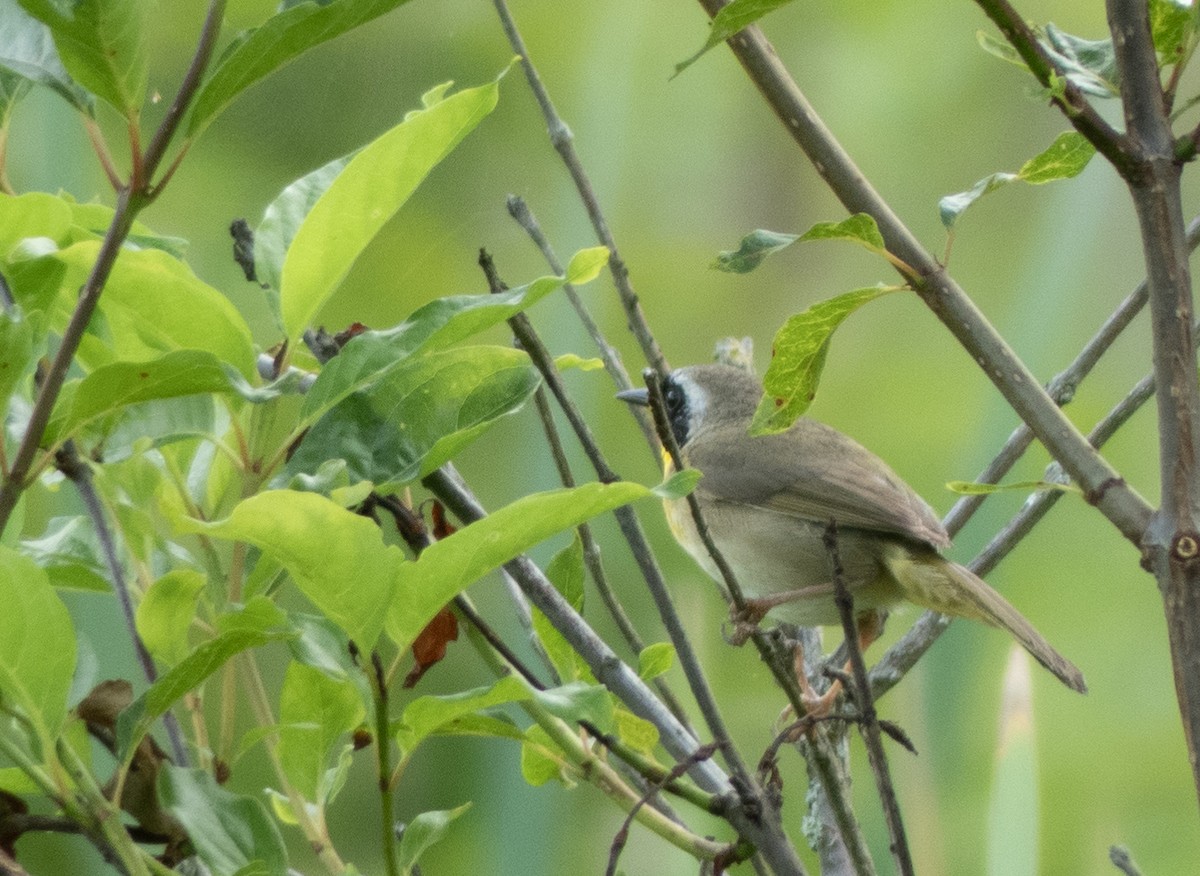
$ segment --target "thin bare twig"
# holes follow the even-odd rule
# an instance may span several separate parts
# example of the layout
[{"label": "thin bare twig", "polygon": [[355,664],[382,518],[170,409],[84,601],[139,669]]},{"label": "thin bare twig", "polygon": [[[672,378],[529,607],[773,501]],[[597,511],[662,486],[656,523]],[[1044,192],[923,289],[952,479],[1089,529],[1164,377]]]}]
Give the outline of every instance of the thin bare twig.
[{"label": "thin bare twig", "polygon": [[831,519],[824,533],[823,542],[830,560],[831,578],[835,593],[835,598],[850,658],[854,696],[859,715],[858,723],[866,746],[869,762],[874,775],[891,842],[890,849],[897,867],[902,876],[914,876],[913,865],[899,805],[882,741],[879,722],[871,692],[865,661],[859,642],[859,633],[854,613],[853,598],[846,585],[838,542],[837,524]]},{"label": "thin bare twig", "polygon": [[[55,456],[57,468],[76,488],[96,535],[109,572],[110,581],[122,613],[122,617],[136,657],[147,681],[152,684],[158,679],[157,668],[137,629],[134,606],[128,583],[118,554],[114,537],[104,513],[103,504],[93,482],[91,469],[79,456],[74,441],[66,440]],[[182,732],[173,712],[168,711],[163,714],[163,721],[171,747],[173,760],[179,766],[188,766],[189,758]]]},{"label": "thin bare twig", "polygon": [[573,146],[573,136],[568,125],[558,114],[534,64],[505,0],[494,0],[494,4],[511,47],[521,58],[521,63],[530,87],[546,121],[551,142],[570,174],[600,242],[610,250],[609,268],[632,332],[638,341],[649,364],[661,375],[665,375],[668,366],[642,312],[638,297],[629,278],[629,272],[617,246],[592,185]]},{"label": "thin bare twig", "polygon": [[1141,876],[1141,872],[1136,865],[1127,849],[1120,846],[1112,846],[1109,851],[1109,857],[1114,866],[1126,876]]}]

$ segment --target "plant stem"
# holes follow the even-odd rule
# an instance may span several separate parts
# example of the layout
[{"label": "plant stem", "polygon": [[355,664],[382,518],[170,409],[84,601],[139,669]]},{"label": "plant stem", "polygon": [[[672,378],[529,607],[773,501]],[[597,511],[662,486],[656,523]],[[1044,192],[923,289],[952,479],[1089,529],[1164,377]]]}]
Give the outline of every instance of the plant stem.
[{"label": "plant stem", "polygon": [[121,248],[137,216],[162,191],[152,187],[152,179],[187,108],[198,89],[216,44],[227,0],[211,0],[190,67],[174,99],[144,155],[138,160],[135,147],[135,170],[141,184],[135,188],[134,181],[117,187],[117,199],[113,217],[54,357],[47,370],[8,474],[0,483],[0,535],[4,531],[32,469],[35,456],[51,414],[83,336],[94,314]]},{"label": "plant stem", "polygon": [[377,783],[381,804],[381,848],[387,876],[400,876],[396,848],[396,835],[390,759],[391,749],[391,739],[388,714],[388,692],[385,670],[378,651],[372,651],[370,668],[364,667],[372,690],[375,712],[375,746],[377,754]]}]

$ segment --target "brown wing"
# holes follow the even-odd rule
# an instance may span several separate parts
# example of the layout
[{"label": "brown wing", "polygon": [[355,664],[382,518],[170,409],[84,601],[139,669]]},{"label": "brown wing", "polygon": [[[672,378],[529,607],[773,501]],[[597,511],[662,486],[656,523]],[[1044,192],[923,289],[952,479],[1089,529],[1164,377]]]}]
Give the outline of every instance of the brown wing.
[{"label": "brown wing", "polygon": [[879,458],[842,433],[811,420],[801,419],[786,433],[751,438],[742,426],[723,426],[705,433],[698,449],[692,441],[686,449],[689,465],[705,473],[697,491],[720,500],[755,505],[816,522],[836,521],[838,525],[895,534],[940,548],[949,546],[949,538],[933,510]]}]

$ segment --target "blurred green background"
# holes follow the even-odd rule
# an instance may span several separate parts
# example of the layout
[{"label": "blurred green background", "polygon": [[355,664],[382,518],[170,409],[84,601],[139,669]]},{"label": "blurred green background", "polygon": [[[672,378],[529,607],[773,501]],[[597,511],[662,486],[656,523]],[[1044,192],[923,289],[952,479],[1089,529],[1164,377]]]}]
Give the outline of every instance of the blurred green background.
[{"label": "blurred green background", "polygon": [[[706,361],[719,336],[751,336],[763,369],[772,334],[787,316],[822,298],[895,276],[860,249],[834,244],[796,246],[745,277],[710,271],[711,258],[754,228],[796,232],[845,215],[722,46],[673,80],[672,69],[706,37],[705,16],[694,2],[547,3],[513,0],[529,49],[574,136],[652,325],[672,363]],[[1034,667],[1034,720],[1040,801],[1036,836],[1011,836],[1016,846],[1038,845],[1043,874],[1109,873],[1108,846],[1126,844],[1147,874],[1194,872],[1200,845],[1197,805],[1176,708],[1159,594],[1130,545],[1077,497],[1070,495],[989,579],[1085,671],[1092,692],[1078,697]],[[980,51],[975,34],[990,25],[973,4],[906,0],[850,0],[835,4],[794,3],[767,20],[765,29],[809,98],[875,185],[933,252],[946,246],[936,201],[996,170],[1014,171],[1067,127],[1020,71]],[[191,240],[190,264],[244,309],[265,348],[275,342],[263,300],[230,259],[229,220],[240,216],[256,223],[265,205],[291,180],[394,126],[427,88],[451,78],[464,87],[492,79],[512,57],[490,4],[476,0],[415,0],[384,19],[317,50],[243,96],[194,147],[163,198],[143,218],[157,230]],[[485,245],[513,286],[549,271],[505,211],[507,193],[524,195],[563,257],[596,242],[519,69],[502,82],[500,106],[432,176],[382,235],[323,316],[331,330],[355,320],[382,328],[435,296],[486,291],[474,260]],[[986,198],[960,222],[950,270],[1039,377],[1056,374],[1144,273],[1129,199],[1115,174],[1098,159],[1076,180],[1043,187],[1013,186]],[[872,447],[943,513],[954,501],[944,482],[975,478],[1017,422],[984,375],[915,296],[888,296],[857,314],[838,332],[812,413]],[[1009,642],[998,632],[960,621],[880,707],[911,734],[920,756],[891,756],[920,874],[982,873],[989,797],[995,775],[1001,682]],[[475,802],[423,864],[425,873],[601,873],[621,815],[591,788],[530,788],[520,780],[517,747],[498,740],[433,741],[417,758],[400,789],[399,816]],[[642,509],[736,737],[752,762],[769,741],[783,699],[750,649],[733,650],[716,635],[726,611],[712,586],[669,540],[656,507]],[[66,190],[80,199],[112,200],[70,109],[47,93],[36,93],[18,109],[10,144],[10,176],[17,190]],[[531,410],[497,426],[460,460],[464,474],[491,507],[556,482]],[[658,472],[602,371],[568,376],[620,473],[649,484]],[[1150,368],[1144,318],[1121,340],[1078,394],[1068,413],[1086,431]],[[333,811],[332,832],[342,852],[366,873],[376,872],[376,805],[365,758]],[[158,7],[152,87],[170,100],[205,10],[200,0],[173,0]],[[1108,447],[1111,462],[1150,500],[1157,500],[1154,413],[1144,410]],[[665,638],[614,526],[599,523],[610,573],[648,641]],[[104,601],[84,596],[72,605],[86,619],[106,674],[134,674]],[[1087,37],[1104,36],[1102,3],[1061,0],[1022,6],[1025,15]],[[695,873],[693,861],[637,829],[621,860],[626,873]],[[595,353],[562,298],[540,303],[532,317],[555,352]],[[461,644],[422,681],[417,693],[449,692],[488,681],[469,648]],[[582,292],[635,374],[642,365],[606,277]],[[862,750],[855,744],[857,804],[882,873],[891,871],[886,837]],[[957,540],[954,557],[968,560],[1025,498],[993,496]],[[86,850],[66,864],[62,842],[24,841],[32,873],[92,873]],[[800,758],[785,752],[782,765],[789,829],[799,839],[806,776]],[[511,611],[493,578],[474,586],[472,596],[516,640]],[[268,0],[231,2],[228,32],[259,22],[274,5]],[[1013,479],[1040,478],[1047,456],[1036,447]],[[252,793],[268,780],[248,764],[234,781]],[[894,616],[886,641],[894,640],[917,614]],[[298,869],[316,873],[315,861],[294,841]],[[595,598],[587,614],[608,631]]]}]

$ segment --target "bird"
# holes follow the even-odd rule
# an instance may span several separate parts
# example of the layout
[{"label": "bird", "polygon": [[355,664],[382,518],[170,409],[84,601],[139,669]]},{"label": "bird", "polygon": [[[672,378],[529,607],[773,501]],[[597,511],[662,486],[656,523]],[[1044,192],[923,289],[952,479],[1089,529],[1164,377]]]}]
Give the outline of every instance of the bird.
[{"label": "bird", "polygon": [[[908,603],[1003,629],[1067,687],[1083,694],[1087,689],[1082,672],[1054,648],[1014,606],[972,571],[942,555],[951,538],[932,508],[881,459],[845,434],[808,417],[798,418],[788,430],[772,434],[750,435],[750,423],[764,391],[758,378],[743,368],[721,364],[683,366],[664,375],[660,386],[670,427],[686,467],[702,472],[694,493],[713,541],[733,571],[756,623],[766,615],[804,627],[841,624],[825,535],[833,523],[844,585],[851,595],[864,649],[877,632],[878,614]],[[664,500],[667,522],[678,543],[719,583],[721,572],[701,540],[686,497]],[[620,392],[617,397],[629,403],[650,404],[646,388]]]}]

